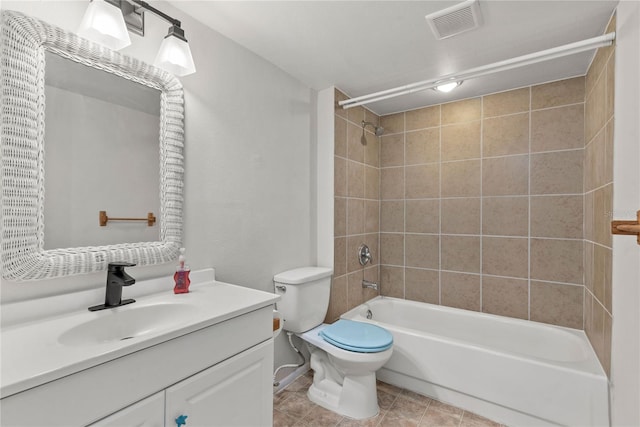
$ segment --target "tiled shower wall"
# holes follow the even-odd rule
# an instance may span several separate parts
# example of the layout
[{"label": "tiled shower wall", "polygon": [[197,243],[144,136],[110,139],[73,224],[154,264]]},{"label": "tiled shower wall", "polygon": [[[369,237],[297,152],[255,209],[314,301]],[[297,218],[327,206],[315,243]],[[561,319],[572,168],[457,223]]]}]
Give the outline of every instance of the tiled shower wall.
[{"label": "tiled shower wall", "polygon": [[571,79],[380,117],[386,133],[380,139],[380,282],[385,295],[583,329],[583,185],[585,77]]},{"label": "tiled shower wall", "polygon": [[[599,48],[586,76],[585,149],[584,174],[585,208],[584,228],[585,236],[584,256],[585,272],[584,327],[588,337],[605,370],[609,375],[610,367],[612,314],[612,239],[609,231],[612,207],[613,179],[614,69],[615,47]],[[615,15],[609,24],[606,33],[615,31]],[[634,212],[617,215],[621,218],[634,218]]]},{"label": "tiled shower wall", "polygon": [[[379,198],[379,138],[375,136],[371,126],[366,127],[364,141],[363,139],[362,120],[378,125],[379,117],[365,108],[359,107],[345,110],[337,106],[337,102],[348,98],[342,93],[336,90],[335,97],[336,106],[335,111],[334,200],[334,270],[329,309],[325,321],[334,322],[341,314],[375,296],[377,292],[367,289],[363,289],[361,285],[363,278],[374,282],[378,282]],[[369,247],[373,256],[373,262],[364,268],[359,263],[356,256],[359,246],[364,243]]]}]

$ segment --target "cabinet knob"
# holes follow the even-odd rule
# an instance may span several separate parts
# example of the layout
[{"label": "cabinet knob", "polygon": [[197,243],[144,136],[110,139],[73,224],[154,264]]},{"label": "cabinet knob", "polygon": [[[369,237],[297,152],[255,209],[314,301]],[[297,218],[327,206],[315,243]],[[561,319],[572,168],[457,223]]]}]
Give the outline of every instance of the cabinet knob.
[{"label": "cabinet knob", "polygon": [[186,425],[186,419],[189,417],[185,415],[180,415],[175,419],[176,425],[178,427],[182,427],[180,426]]}]

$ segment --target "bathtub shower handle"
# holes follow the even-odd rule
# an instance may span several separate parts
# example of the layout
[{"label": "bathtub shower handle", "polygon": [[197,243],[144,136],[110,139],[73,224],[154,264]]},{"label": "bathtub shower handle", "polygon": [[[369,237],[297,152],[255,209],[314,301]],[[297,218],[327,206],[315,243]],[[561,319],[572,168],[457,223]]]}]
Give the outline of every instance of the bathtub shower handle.
[{"label": "bathtub shower handle", "polygon": [[358,257],[359,263],[363,266],[364,266],[368,263],[372,262],[373,259],[370,251],[367,245],[366,244],[362,244],[358,249]]},{"label": "bathtub shower handle", "polygon": [[372,319],[372,315],[373,317],[371,310],[367,310],[366,314],[366,318],[368,319]]}]

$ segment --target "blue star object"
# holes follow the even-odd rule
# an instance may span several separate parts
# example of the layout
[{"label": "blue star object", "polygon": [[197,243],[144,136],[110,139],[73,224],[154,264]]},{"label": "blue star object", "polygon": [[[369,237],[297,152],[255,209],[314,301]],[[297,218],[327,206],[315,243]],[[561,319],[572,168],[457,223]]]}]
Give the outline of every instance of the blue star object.
[{"label": "blue star object", "polygon": [[176,425],[178,427],[182,427],[180,426],[186,425],[186,419],[189,417],[185,415],[180,415],[175,419]]}]

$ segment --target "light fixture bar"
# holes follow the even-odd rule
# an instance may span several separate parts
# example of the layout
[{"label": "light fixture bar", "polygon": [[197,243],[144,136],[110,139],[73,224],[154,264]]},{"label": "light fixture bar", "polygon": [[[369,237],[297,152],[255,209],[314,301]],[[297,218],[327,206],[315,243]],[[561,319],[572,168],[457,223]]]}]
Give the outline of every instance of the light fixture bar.
[{"label": "light fixture bar", "polygon": [[337,104],[346,109],[429,89],[437,86],[448,80],[467,80],[499,72],[513,69],[558,58],[606,46],[610,46],[615,38],[615,31],[604,35],[525,55],[470,69],[457,73],[450,74],[433,79],[425,80],[390,89],[385,90],[341,101]]},{"label": "light fixture bar", "polygon": [[173,25],[180,27],[181,23],[179,20],[175,19],[161,11],[155,8],[148,3],[144,1],[140,0],[127,0],[131,2],[138,5],[160,17]]}]

